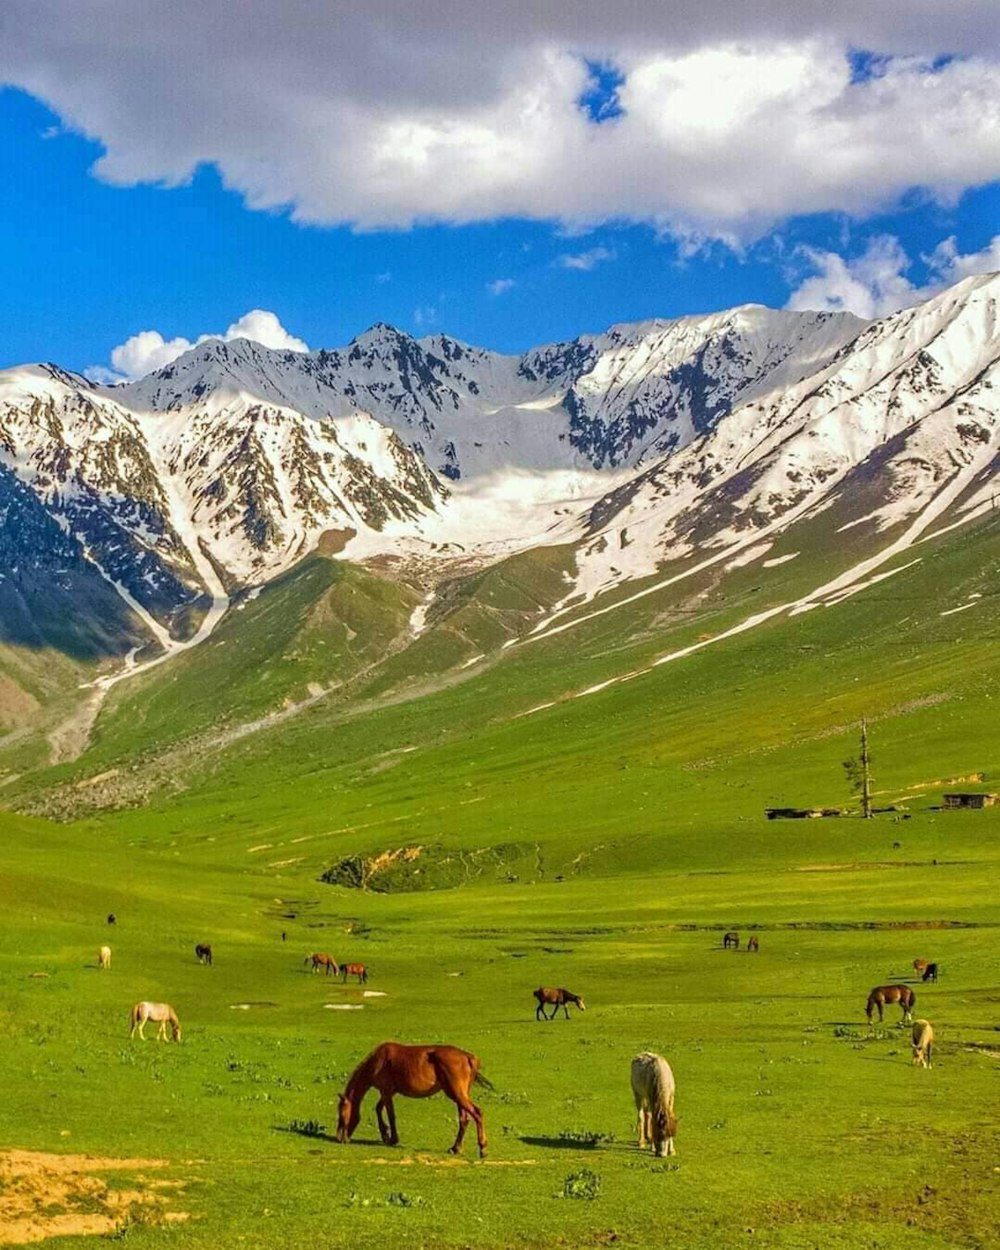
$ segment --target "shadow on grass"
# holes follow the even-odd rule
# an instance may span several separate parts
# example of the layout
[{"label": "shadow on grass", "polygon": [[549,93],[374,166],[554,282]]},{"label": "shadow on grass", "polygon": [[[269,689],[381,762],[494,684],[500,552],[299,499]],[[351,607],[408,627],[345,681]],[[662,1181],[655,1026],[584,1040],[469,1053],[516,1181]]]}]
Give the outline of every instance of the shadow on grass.
[{"label": "shadow on grass", "polygon": [[520,1136],[518,1140],[527,1145],[547,1149],[568,1150],[580,1153],[593,1153],[599,1150],[607,1149],[611,1143],[597,1143],[589,1144],[583,1141],[559,1137],[535,1136]]},{"label": "shadow on grass", "polygon": [[337,1144],[337,1140],[335,1136],[324,1131],[309,1131],[299,1128],[295,1128],[287,1126],[274,1126],[273,1131],[298,1136],[303,1138]]}]

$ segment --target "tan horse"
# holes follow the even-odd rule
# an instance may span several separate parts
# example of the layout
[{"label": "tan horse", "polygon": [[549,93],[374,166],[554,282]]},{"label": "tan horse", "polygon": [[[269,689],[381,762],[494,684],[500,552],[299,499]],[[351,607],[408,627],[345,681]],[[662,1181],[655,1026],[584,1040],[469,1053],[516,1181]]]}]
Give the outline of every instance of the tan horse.
[{"label": "tan horse", "polygon": [[647,1144],[652,1144],[655,1154],[660,1157],[674,1154],[677,1123],[674,1111],[675,1083],[670,1066],[662,1056],[648,1051],[635,1056],[631,1064],[631,1085],[638,1117],[639,1148],[644,1149]]},{"label": "tan horse", "polygon": [[99,951],[99,969],[109,969],[111,966],[111,956],[112,954],[110,946],[104,944]]},{"label": "tan horse", "polygon": [[877,1006],[879,1022],[882,1023],[884,1018],[884,1005],[891,1003],[899,1003],[903,1013],[903,1023],[912,1022],[912,1010],[916,997],[915,993],[909,986],[897,984],[876,987],[871,990],[866,1005],[866,1014],[869,1025],[871,1024],[873,1011]]},{"label": "tan horse", "polygon": [[[381,1140],[386,1145],[399,1145],[393,1100],[396,1095],[423,1099],[442,1092],[458,1107],[459,1128],[451,1153],[459,1153],[469,1120],[475,1121],[480,1157],[486,1154],[487,1141],[482,1111],[470,1098],[470,1087],[475,1083],[493,1088],[480,1072],[480,1060],[476,1055],[451,1045],[405,1045],[394,1042],[384,1042],[375,1048],[357,1067],[349,1078],[344,1092],[339,1098],[337,1140],[345,1144],[354,1133],[360,1120],[361,1101],[373,1086],[380,1094],[376,1114]],[[388,1125],[383,1118],[383,1111],[387,1115]]]},{"label": "tan horse", "polygon": [[918,1019],[913,1024],[911,1036],[911,1043],[913,1055],[912,1064],[928,1068],[932,1067],[934,1032],[930,1022],[924,1019]]},{"label": "tan horse", "polygon": [[919,958],[913,961],[912,966],[919,977],[922,976],[928,966],[929,961]]},{"label": "tan horse", "polygon": [[135,1004],[130,1013],[130,1021],[131,1025],[130,1038],[134,1036],[137,1030],[141,1039],[145,1040],[144,1031],[145,1023],[149,1021],[158,1024],[156,1040],[166,1040],[166,1030],[168,1023],[171,1027],[172,1040],[179,1043],[181,1039],[181,1025],[175,1012],[169,1004],[142,1001]]},{"label": "tan horse", "polygon": [[338,975],[339,971],[339,966],[334,958],[326,953],[317,952],[307,956],[303,963],[307,964],[312,963],[312,972],[314,973],[318,971],[320,967],[325,968],[326,975]]}]

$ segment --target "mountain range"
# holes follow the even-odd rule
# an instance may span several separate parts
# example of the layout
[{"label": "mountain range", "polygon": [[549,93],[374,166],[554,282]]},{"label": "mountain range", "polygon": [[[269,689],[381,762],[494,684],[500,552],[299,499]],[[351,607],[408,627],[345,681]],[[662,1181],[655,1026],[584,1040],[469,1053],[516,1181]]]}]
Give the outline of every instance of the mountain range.
[{"label": "mountain range", "polygon": [[667,564],[724,565],[763,558],[777,535],[827,516],[834,535],[856,525],[887,538],[945,515],[953,522],[990,506],[1000,435],[1000,276],[968,278],[922,304],[870,323],[845,312],[788,312],[751,305],[720,313],[615,326],[603,333],[506,357],[441,335],[418,339],[379,323],[343,348],[306,353],[271,350],[249,340],[208,340],[139,382],[103,387],[49,363],[0,372],[0,629],[7,643],[53,646],[94,658],[187,647],[207,636],[234,598],[279,577],[316,548],[349,561],[416,560],[421,568],[480,567],[526,549],[559,545],[573,549],[564,589],[535,630],[625,584],[655,577]]}]

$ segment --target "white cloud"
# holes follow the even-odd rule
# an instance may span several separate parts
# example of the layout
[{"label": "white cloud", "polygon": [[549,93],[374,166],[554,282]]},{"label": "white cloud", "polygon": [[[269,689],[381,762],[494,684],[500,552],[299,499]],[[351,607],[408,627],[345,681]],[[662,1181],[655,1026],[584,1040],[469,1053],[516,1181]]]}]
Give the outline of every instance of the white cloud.
[{"label": "white cloud", "polygon": [[962,278],[1000,270],[1000,234],[981,251],[965,254],[958,253],[954,237],[943,240],[929,256],[923,257],[929,281],[917,286],[904,275],[914,265],[895,236],[879,236],[870,240],[863,255],[848,260],[837,253],[812,249],[800,249],[800,256],[817,271],[801,282],[791,295],[786,307],[797,310],[846,310],[869,319],[886,315],[924,300]]},{"label": "white cloud", "polygon": [[[702,0],[695,9],[679,0],[634,0],[626,6],[578,0],[571,7],[505,0],[482,6],[450,0],[416,8],[402,0],[374,0],[346,11],[311,0],[242,0],[238,8],[189,0],[144,8],[137,22],[134,0],[5,0],[0,77],[47,101],[65,125],[98,140],[105,148],[94,173],[112,184],[182,183],[208,163],[257,210],[289,206],[298,221],[396,227],[429,220],[460,222],[512,216],[587,225],[613,219],[644,220],[685,236],[747,241],[788,215],[836,210],[860,216],[885,207],[916,185],[944,201],[1000,176],[1000,6],[993,0],[915,0],[891,5],[862,0]],[[613,65],[623,77],[618,93],[622,116],[597,126],[577,103],[588,82],[587,59]],[[851,47],[880,54],[877,76],[852,73]]]},{"label": "white cloud", "polygon": [[487,283],[487,288],[491,295],[498,296],[504,294],[514,288],[517,284],[515,280],[510,278],[501,278]]},{"label": "white cloud", "polygon": [[246,313],[220,334],[202,334],[193,341],[180,336],[166,341],[157,330],[144,330],[132,336],[110,352],[111,368],[95,365],[86,371],[90,380],[104,384],[135,380],[164,367],[195,346],[212,338],[228,340],[246,337],[272,349],[309,352],[308,344],[287,332],[274,312],[254,308]]},{"label": "white cloud", "polygon": [[932,272],[940,276],[942,281],[946,285],[969,276],[1000,271],[1000,233],[980,251],[963,255],[958,253],[955,238],[951,237],[942,241],[934,250],[930,256],[924,258]]},{"label": "white cloud", "polygon": [[575,254],[561,254],[554,263],[560,267],[580,271],[591,271],[600,263],[614,259],[615,255],[614,251],[604,246],[596,246],[584,252]]}]

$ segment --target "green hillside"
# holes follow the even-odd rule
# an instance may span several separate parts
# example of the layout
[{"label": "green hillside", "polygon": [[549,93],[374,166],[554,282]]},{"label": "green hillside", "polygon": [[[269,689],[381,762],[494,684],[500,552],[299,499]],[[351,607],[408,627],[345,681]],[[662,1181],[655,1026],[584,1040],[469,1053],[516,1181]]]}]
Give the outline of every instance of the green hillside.
[{"label": "green hillside", "polygon": [[[79,1166],[108,1182],[35,1203],[43,1232],[62,1214],[92,1213],[110,1234],[138,1246],[363,1247],[721,1246],[986,1248],[995,1223],[996,881],[1000,811],[940,811],[945,789],[1000,790],[998,522],[990,518],[907,552],[906,569],[835,606],[771,620],[663,665],[653,661],[805,592],[810,571],[799,562],[659,592],[547,638],[503,648],[513,624],[554,600],[561,559],[514,563],[449,589],[426,633],[412,643],[405,629],[421,592],[388,578],[315,559],[233,613],[207,645],[116,689],[80,759],[12,781],[6,800],[64,820],[0,814],[6,856],[0,929],[0,1025],[10,1079],[0,1110],[0,1218],[32,1192],[3,1151],[73,1152],[117,1162]],[[388,1038],[457,1043],[478,1053],[495,1090],[481,1092],[491,1151],[448,1167],[455,1116],[442,1098],[397,1103],[402,1148],[378,1145],[371,1100],[352,1146],[333,1143],[336,1092],[371,1045]],[[635,1150],[627,1067],[646,1046],[667,1055],[678,1078],[678,1156],[660,1161]],[[939,1038],[933,1070],[914,1069],[897,1007],[870,1029],[863,1008],[872,985],[909,979]],[[185,1028],[181,1047],[127,1041],[127,1009],[140,997],[173,1002]],[[860,716],[870,724],[877,818],[861,820],[841,763],[856,753]],[[538,1024],[531,992],[539,984],[564,985],[586,998],[586,1013]],[[371,966],[366,988],[312,975],[302,961],[315,949]],[[854,814],[818,820],[768,821],[765,806],[842,807]],[[760,953],[722,952],[721,934],[759,935]],[[939,962],[938,984],[915,984],[913,958]],[[200,967],[192,946],[209,940],[216,966]],[[104,940],[114,948],[110,972],[93,966]],[[128,1159],[164,1160],[131,1171]]]}]

